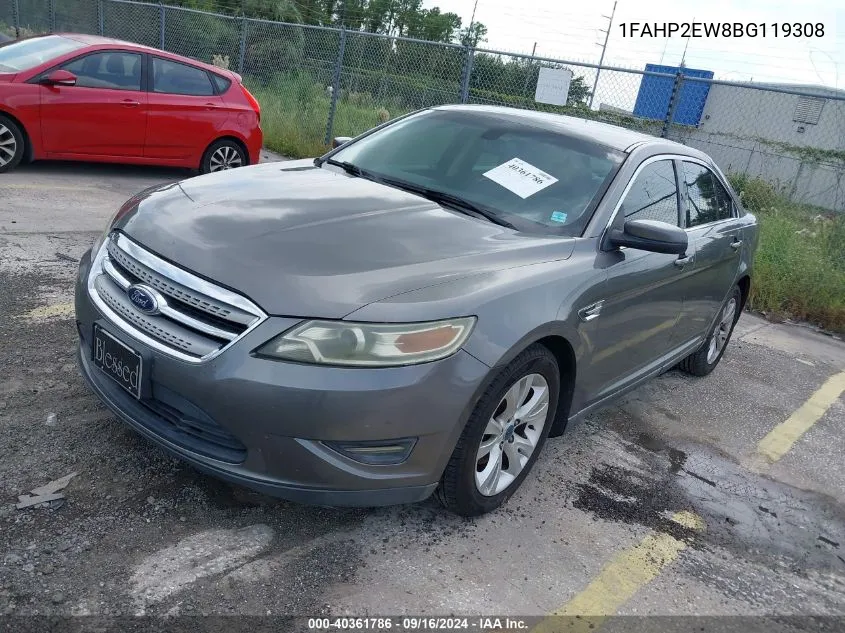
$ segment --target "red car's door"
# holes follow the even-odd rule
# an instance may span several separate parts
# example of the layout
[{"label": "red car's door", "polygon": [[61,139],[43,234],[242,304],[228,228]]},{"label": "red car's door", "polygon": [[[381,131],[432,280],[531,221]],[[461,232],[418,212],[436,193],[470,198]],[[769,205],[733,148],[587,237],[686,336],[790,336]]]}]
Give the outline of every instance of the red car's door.
[{"label": "red car's door", "polygon": [[150,75],[151,88],[149,94],[149,115],[145,148],[145,156],[151,158],[176,159],[196,159],[194,167],[199,167],[199,158],[204,150],[218,135],[229,115],[221,98],[215,94],[215,88],[209,75],[204,69],[151,55],[152,71]]},{"label": "red car's door", "polygon": [[41,86],[40,104],[42,143],[48,155],[65,154],[142,157],[147,121],[147,93],[143,90],[144,58],[142,54],[125,51],[101,51],[82,56],[59,66],[77,76],[76,86]]}]

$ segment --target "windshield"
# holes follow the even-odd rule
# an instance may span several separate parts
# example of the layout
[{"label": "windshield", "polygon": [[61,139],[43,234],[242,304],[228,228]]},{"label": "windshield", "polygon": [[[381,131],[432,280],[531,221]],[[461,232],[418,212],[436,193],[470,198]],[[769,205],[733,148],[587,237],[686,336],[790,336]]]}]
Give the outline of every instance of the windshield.
[{"label": "windshield", "polygon": [[60,36],[46,36],[14,42],[0,47],[0,72],[17,72],[29,70],[59,56],[83,47],[82,43]]},{"label": "windshield", "polygon": [[401,187],[404,182],[412,189],[444,194],[491,213],[521,229],[573,236],[581,234],[602,194],[624,158],[624,154],[590,141],[572,138],[540,123],[494,112],[446,110],[429,110],[399,121],[348,146],[331,157],[330,162],[346,163],[347,171],[352,165],[363,173]]}]

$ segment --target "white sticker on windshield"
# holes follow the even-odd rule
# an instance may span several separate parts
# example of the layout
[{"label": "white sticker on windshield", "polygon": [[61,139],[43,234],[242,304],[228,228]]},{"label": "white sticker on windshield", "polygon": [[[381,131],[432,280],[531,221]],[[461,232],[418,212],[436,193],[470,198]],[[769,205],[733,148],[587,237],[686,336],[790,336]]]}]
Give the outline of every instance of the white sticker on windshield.
[{"label": "white sticker on windshield", "polygon": [[486,172],[483,175],[505,188],[524,199],[553,184],[559,180],[519,158],[514,158],[509,161]]}]

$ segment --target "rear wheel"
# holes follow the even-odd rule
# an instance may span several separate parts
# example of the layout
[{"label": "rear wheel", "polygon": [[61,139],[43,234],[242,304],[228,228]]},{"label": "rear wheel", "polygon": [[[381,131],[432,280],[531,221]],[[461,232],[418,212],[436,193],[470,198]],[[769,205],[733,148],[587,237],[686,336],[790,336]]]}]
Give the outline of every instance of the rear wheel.
[{"label": "rear wheel", "polygon": [[7,117],[0,116],[0,173],[6,172],[15,168],[21,161],[26,150],[24,134],[17,124]]},{"label": "rear wheel", "polygon": [[477,516],[499,507],[516,491],[533,466],[547,437],[556,410],[560,388],[560,374],[554,355],[542,345],[533,345],[523,352],[498,374],[477,403],[445,470],[438,489],[438,497],[445,507],[463,516]]},{"label": "rear wheel", "polygon": [[244,166],[248,164],[248,159],[242,145],[231,139],[220,139],[211,145],[206,151],[201,162],[200,172],[204,174],[232,169]]},{"label": "rear wheel", "polygon": [[735,286],[732,292],[723,305],[714,328],[702,347],[697,351],[686,358],[679,364],[679,368],[686,372],[696,376],[704,376],[710,373],[717,365],[724,353],[730,339],[735,324],[740,317],[741,293],[739,286]]}]

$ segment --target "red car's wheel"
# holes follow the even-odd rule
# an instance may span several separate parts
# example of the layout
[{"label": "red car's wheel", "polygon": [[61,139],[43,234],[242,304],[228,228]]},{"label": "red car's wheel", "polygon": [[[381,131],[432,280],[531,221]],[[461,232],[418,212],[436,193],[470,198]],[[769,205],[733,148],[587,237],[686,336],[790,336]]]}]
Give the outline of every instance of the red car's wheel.
[{"label": "red car's wheel", "polygon": [[236,141],[229,139],[221,139],[212,144],[206,151],[202,160],[200,170],[203,174],[232,169],[248,165],[248,159],[246,153],[241,145]]},{"label": "red car's wheel", "polygon": [[15,168],[21,161],[25,152],[25,138],[23,133],[17,124],[7,117],[0,116],[0,173],[6,172]]}]

